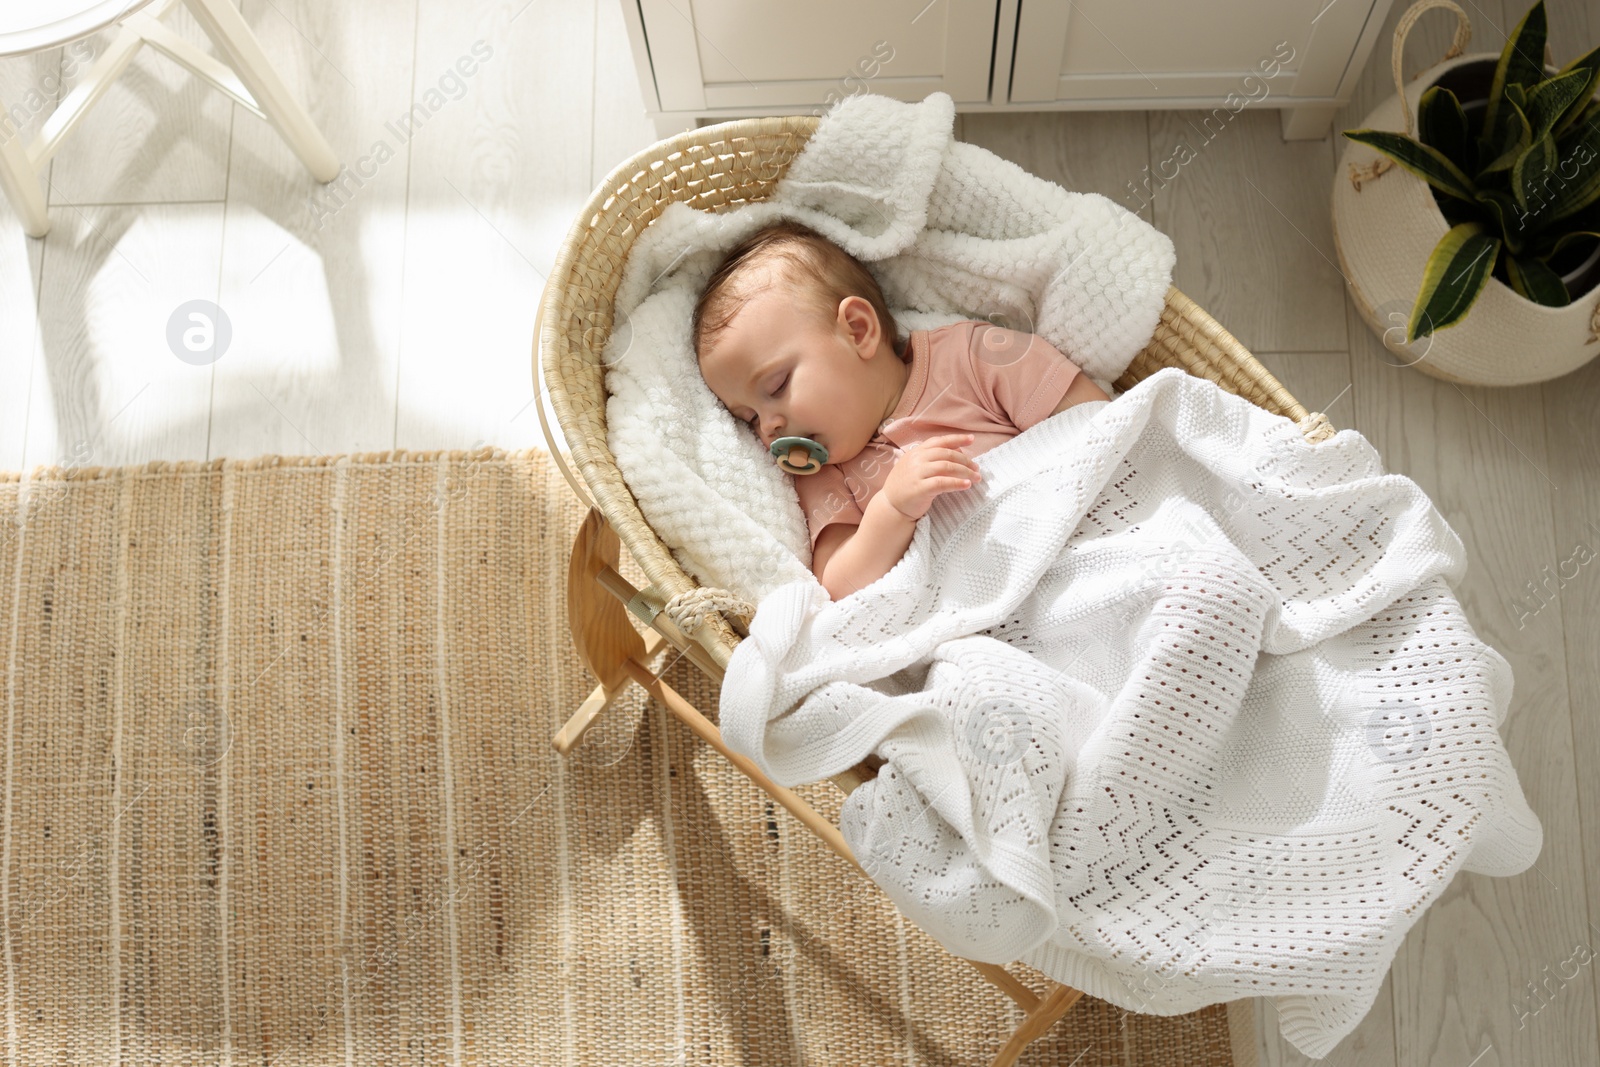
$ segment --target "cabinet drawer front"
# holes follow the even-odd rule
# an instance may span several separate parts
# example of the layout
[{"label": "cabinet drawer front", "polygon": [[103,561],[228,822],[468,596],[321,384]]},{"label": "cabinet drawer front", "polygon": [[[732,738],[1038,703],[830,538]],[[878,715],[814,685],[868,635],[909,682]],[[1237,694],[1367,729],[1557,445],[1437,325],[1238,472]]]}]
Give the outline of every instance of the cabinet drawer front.
[{"label": "cabinet drawer front", "polygon": [[1318,0],[1285,4],[1282,0],[1232,0],[1224,5],[1186,5],[1118,0],[1074,0],[1069,4],[1023,4],[1019,20],[1016,58],[1009,99],[1013,102],[1048,102],[1074,99],[1223,97],[1231,91],[1246,97],[1263,93],[1259,83],[1269,82],[1272,95],[1325,96],[1334,94],[1374,4],[1371,0]]},{"label": "cabinet drawer front", "polygon": [[816,0],[801,5],[781,0],[639,0],[662,110],[688,110],[700,107],[772,106],[825,107],[838,99],[866,91],[917,101],[933,91],[944,90],[958,103],[984,102],[988,97],[990,62],[999,0],[884,0],[864,5],[857,0]]}]

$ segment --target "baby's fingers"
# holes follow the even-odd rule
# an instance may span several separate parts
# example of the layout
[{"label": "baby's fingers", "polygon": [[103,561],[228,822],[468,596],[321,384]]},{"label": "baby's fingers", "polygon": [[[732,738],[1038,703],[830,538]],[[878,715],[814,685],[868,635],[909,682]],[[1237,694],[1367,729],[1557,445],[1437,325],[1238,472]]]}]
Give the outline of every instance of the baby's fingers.
[{"label": "baby's fingers", "polygon": [[937,470],[963,477],[979,478],[977,465],[973,459],[958,451],[940,449],[932,453],[927,457],[930,464],[930,470]]},{"label": "baby's fingers", "polygon": [[980,478],[976,469],[970,470],[959,464],[951,462],[942,462],[928,468],[923,475],[928,481],[940,483],[948,488],[959,488],[969,486]]},{"label": "baby's fingers", "polygon": [[920,447],[927,448],[940,447],[954,450],[963,445],[972,443],[976,437],[971,433],[952,433],[932,436],[926,439],[921,443]]}]

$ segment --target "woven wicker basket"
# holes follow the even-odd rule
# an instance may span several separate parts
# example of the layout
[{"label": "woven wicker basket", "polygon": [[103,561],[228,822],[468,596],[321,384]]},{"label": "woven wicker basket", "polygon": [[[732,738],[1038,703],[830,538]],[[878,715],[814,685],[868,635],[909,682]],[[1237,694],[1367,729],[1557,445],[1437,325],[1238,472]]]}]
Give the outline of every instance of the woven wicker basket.
[{"label": "woven wicker basket", "polygon": [[[598,508],[652,585],[641,594],[691,634],[722,668],[745,631],[740,619],[704,609],[738,602],[727,591],[702,589],[680,566],[643,516],[607,444],[602,356],[613,324],[613,302],[633,240],[673,201],[685,201],[697,209],[719,212],[768,197],[816,128],[818,117],[805,115],[740,120],[690,130],[651,146],[613,169],[584,206],[560,248],[539,305],[534,350],[534,387],[545,386],[581,482],[566,465],[546,424],[552,452],[578,496]],[[1322,413],[1309,413],[1230,333],[1173,286],[1150,343],[1113,384],[1120,393],[1164,367],[1181,367],[1269,411],[1293,419],[1312,442],[1331,436],[1334,430]]]}]

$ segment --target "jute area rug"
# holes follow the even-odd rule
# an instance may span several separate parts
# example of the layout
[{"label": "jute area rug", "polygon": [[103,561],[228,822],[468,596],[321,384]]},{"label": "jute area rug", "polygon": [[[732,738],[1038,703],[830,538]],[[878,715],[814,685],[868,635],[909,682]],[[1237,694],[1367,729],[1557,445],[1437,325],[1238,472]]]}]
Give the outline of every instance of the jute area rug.
[{"label": "jute area rug", "polygon": [[[556,756],[550,737],[595,684],[576,659],[565,620],[565,569],[582,509],[546,452],[471,451],[226,461],[0,474],[0,790],[0,1062],[121,1064],[986,1064],[1022,1015],[1010,1000],[895,911],[888,899],[634,685],[568,759]],[[1222,1065],[1253,1062],[1252,1037],[1223,1004],[1183,1017],[1136,1015],[1086,997],[1023,1057],[1029,1065]],[[717,689],[669,646],[658,661],[668,682],[715,720]],[[834,821],[842,794],[826,780],[798,791]],[[622,572],[638,586],[644,579],[625,555]]]}]

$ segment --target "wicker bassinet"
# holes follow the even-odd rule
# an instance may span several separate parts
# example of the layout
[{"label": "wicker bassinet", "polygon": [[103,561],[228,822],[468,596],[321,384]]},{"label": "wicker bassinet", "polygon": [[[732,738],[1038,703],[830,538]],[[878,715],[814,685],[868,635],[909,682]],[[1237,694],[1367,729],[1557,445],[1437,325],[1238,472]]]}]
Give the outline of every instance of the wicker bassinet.
[{"label": "wicker bassinet", "polygon": [[[560,248],[537,311],[534,382],[545,387],[581,482],[562,461],[553,439],[551,450],[578,496],[598,508],[652,584],[642,594],[650,603],[631,606],[642,618],[661,610],[704,647],[718,667],[723,667],[745,631],[742,615],[749,607],[728,591],[705,588],[685,573],[642,514],[607,445],[602,355],[613,324],[613,302],[633,240],[673,201],[685,201],[697,209],[719,212],[768,197],[818,125],[817,116],[804,115],[739,120],[691,130],[657,143],[613,169],[584,206]],[[1310,413],[1233,337],[1199,306],[1172,286],[1151,341],[1114,384],[1120,393],[1164,367],[1174,366],[1207,379],[1269,411],[1293,419],[1310,441],[1321,440],[1335,432],[1323,413]]]},{"label": "wicker bassinet", "polygon": [[[614,169],[589,199],[561,247],[537,312],[534,377],[536,393],[544,385],[581,480],[568,468],[536,399],[551,453],[589,513],[575,540],[568,576],[568,615],[578,653],[600,683],[552,739],[557,750],[566,755],[622,688],[636,682],[842,857],[860,868],[840,830],[796,793],[768,780],[751,761],[728,748],[714,725],[646,664],[655,649],[667,642],[719,682],[753,608],[725,590],[705,589],[683,571],[644,518],[607,445],[602,355],[612,327],[614,298],[632,242],[673,200],[720,212],[768,196],[818,125],[816,116],[796,116],[736,121],[693,130],[654,145]],[[1324,415],[1306,411],[1234,338],[1176,288],[1170,288],[1154,337],[1114,385],[1121,392],[1164,367],[1177,366],[1295,421],[1309,440],[1321,440],[1334,432]],[[1045,1034],[1084,994],[1055,980],[1039,994],[1005,967],[968,959],[985,978],[1013,999],[1026,1014],[991,1060],[991,1067],[1013,1067],[1030,1043]],[[873,777],[881,760],[872,757],[830,778],[846,795]],[[615,570],[622,545],[632,554],[651,584],[638,590]],[[619,605],[647,624],[643,641]]]}]

